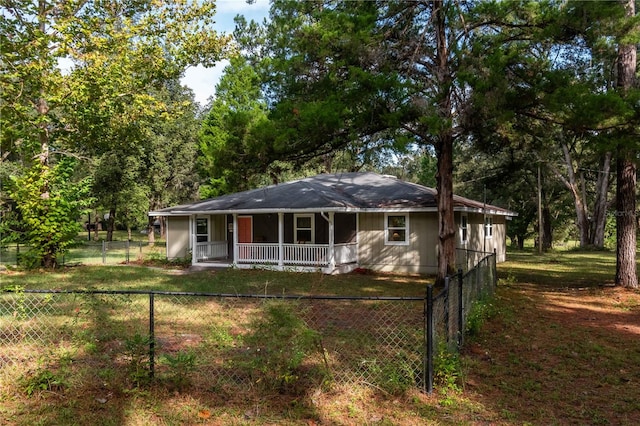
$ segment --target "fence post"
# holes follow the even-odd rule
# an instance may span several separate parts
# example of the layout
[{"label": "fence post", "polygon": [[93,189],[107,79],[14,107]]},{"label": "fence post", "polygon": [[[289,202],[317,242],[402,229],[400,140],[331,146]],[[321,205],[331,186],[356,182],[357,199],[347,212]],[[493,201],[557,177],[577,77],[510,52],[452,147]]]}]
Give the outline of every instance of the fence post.
[{"label": "fence post", "polygon": [[458,271],[458,333],[458,340],[457,345],[459,350],[461,349],[464,343],[464,316],[463,281],[463,272],[461,268]]},{"label": "fence post", "polygon": [[154,318],[154,293],[149,293],[149,375],[152,380],[155,374],[155,341]]},{"label": "fence post", "polygon": [[445,276],[445,285],[444,290],[445,294],[444,309],[444,322],[446,329],[446,338],[447,348],[449,348],[449,344],[450,338],[449,334],[450,328],[449,320],[450,318],[449,312],[450,290],[450,276]]},{"label": "fence post", "polygon": [[125,247],[126,249],[126,264],[129,264],[130,258],[130,240],[127,240],[126,243]]},{"label": "fence post", "polygon": [[105,264],[106,264],[106,241],[102,241],[102,263]]},{"label": "fence post", "polygon": [[433,392],[433,380],[434,376],[433,355],[434,350],[433,345],[433,330],[434,326],[433,321],[433,287],[430,285],[427,286],[427,294],[425,306],[425,336],[426,356],[424,369],[425,373],[425,384],[428,395]]},{"label": "fence post", "polygon": [[16,267],[20,266],[19,265],[20,249],[20,244],[18,243],[16,243]]},{"label": "fence post", "polygon": [[493,286],[492,291],[496,291],[495,290],[497,286],[497,251],[494,247],[493,261],[492,262],[491,268],[492,267],[491,271],[493,280],[492,285]]}]

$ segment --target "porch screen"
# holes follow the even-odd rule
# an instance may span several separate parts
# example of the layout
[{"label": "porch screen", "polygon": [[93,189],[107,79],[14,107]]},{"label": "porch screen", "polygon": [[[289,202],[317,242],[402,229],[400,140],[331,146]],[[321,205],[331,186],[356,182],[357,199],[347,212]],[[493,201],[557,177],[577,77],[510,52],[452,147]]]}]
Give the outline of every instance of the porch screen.
[{"label": "porch screen", "polygon": [[207,242],[208,240],[208,219],[204,218],[197,218],[196,223],[196,241],[199,242]]},{"label": "porch screen", "polygon": [[313,243],[313,216],[309,215],[304,216],[300,215],[295,217],[295,221],[296,243]]}]

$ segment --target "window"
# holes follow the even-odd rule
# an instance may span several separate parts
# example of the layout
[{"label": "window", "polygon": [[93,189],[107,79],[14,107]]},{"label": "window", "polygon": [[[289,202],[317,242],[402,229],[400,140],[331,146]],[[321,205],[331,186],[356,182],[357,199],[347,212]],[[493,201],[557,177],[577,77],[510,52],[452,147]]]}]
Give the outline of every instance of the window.
[{"label": "window", "polygon": [[295,241],[300,244],[309,243],[314,243],[314,214],[308,215],[294,215],[295,231]]},{"label": "window", "polygon": [[390,245],[409,245],[409,219],[408,214],[404,214],[400,215],[396,214],[385,214],[385,244]]},{"label": "window", "polygon": [[461,242],[465,244],[468,240],[468,219],[466,215],[462,215],[461,218],[461,222],[460,226],[461,232]]},{"label": "window", "polygon": [[209,226],[209,222],[207,218],[196,218],[196,242],[207,242],[209,239],[209,234],[208,230]]},{"label": "window", "polygon": [[492,238],[493,232],[493,224],[492,217],[485,217],[485,238]]}]

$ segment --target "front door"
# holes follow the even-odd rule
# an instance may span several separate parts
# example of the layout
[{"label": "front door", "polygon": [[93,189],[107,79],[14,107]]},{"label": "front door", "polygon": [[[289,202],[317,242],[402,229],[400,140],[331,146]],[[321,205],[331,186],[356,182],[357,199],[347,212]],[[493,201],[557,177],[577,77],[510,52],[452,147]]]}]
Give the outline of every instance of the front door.
[{"label": "front door", "polygon": [[240,216],[237,218],[238,234],[238,243],[252,243],[252,216]]}]

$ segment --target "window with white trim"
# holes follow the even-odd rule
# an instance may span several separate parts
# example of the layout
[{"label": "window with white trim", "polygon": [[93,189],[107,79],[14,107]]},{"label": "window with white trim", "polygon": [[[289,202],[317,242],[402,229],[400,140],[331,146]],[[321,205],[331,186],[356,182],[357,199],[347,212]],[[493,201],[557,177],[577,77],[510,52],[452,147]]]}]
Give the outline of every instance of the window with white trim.
[{"label": "window with white trim", "polygon": [[461,240],[462,243],[467,243],[468,241],[468,219],[467,215],[462,215],[460,224]]},{"label": "window with white trim", "polygon": [[302,244],[309,243],[314,243],[314,238],[315,234],[314,229],[314,214],[300,214],[294,216],[294,227],[295,239],[296,243]]},{"label": "window with white trim", "polygon": [[196,218],[196,242],[207,242],[209,239],[209,222],[208,218]]},{"label": "window with white trim", "polygon": [[492,238],[493,234],[493,222],[492,217],[485,217],[485,224],[484,222],[485,230],[484,228],[485,234],[485,238],[490,239],[488,238]]},{"label": "window with white trim", "polygon": [[409,245],[409,214],[385,214],[385,244],[390,245]]}]

